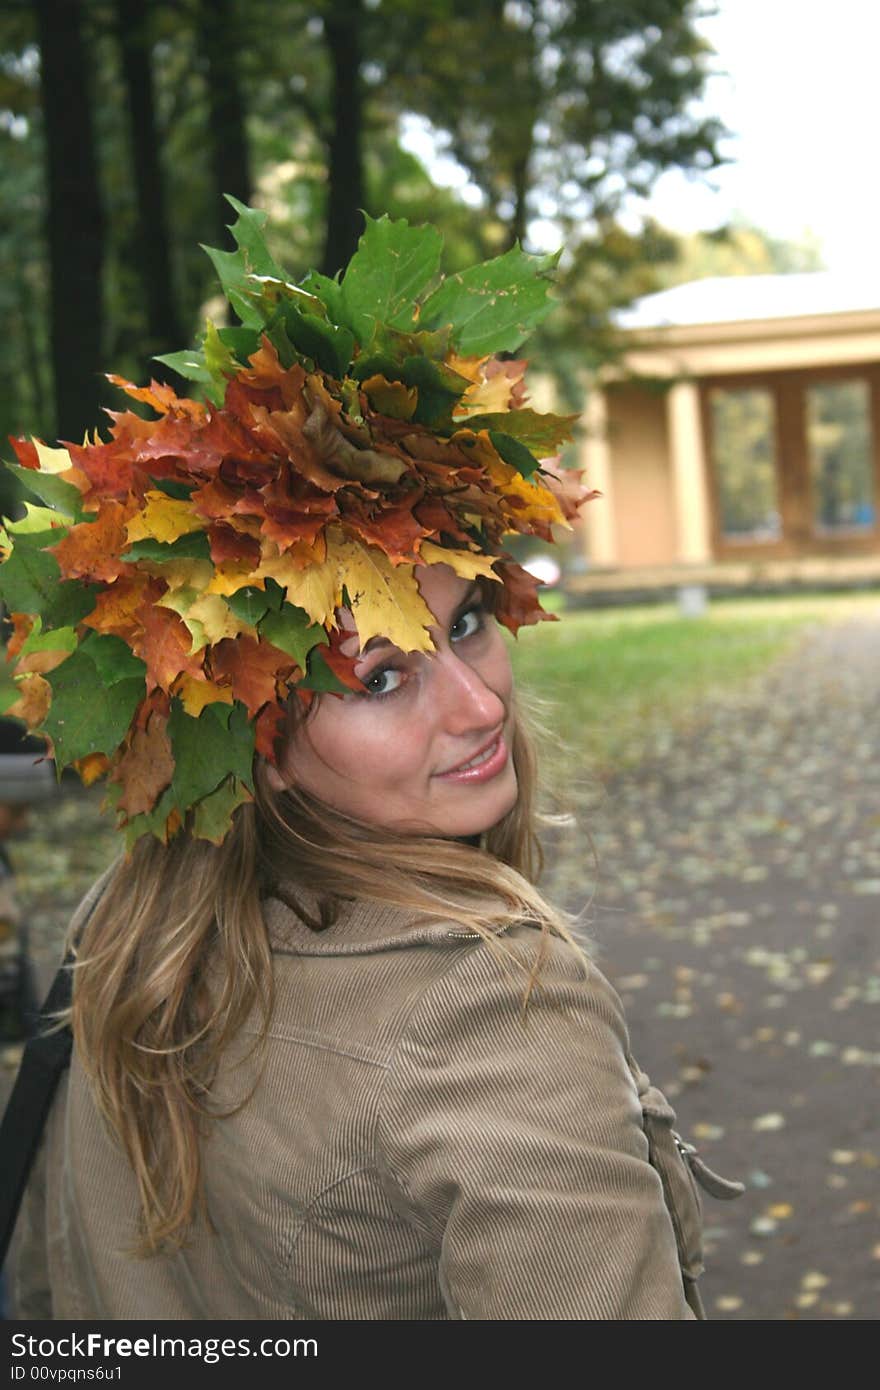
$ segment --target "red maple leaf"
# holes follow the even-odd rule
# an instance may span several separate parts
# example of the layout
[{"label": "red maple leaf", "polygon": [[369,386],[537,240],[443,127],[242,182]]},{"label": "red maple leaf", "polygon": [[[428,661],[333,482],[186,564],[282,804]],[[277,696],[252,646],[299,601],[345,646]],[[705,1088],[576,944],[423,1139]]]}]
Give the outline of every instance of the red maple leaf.
[{"label": "red maple leaf", "polygon": [[253,569],[258,567],[261,557],[261,548],[258,540],[250,535],[222,523],[215,523],[208,530],[211,558],[216,567],[228,562],[241,563]]},{"label": "red maple leaf", "polygon": [[282,742],[287,732],[287,711],[276,699],[266,704],[255,720],[255,746],[257,751],[272,764],[277,766],[282,755]]},{"label": "red maple leaf", "polygon": [[520,626],[527,625],[543,620],[557,620],[557,615],[545,612],[540,606],[537,595],[540,581],[521,566],[512,561],[497,562],[494,567],[502,580],[502,589],[497,592],[494,611],[496,618],[515,635]]},{"label": "red maple leaf", "polygon": [[291,656],[266,641],[255,639],[247,634],[240,634],[236,639],[224,638],[211,649],[211,674],[216,683],[231,685],[234,697],[246,705],[252,717],[256,716],[265,705],[276,700],[278,680],[288,677],[297,665]]},{"label": "red maple leaf", "polygon": [[163,690],[168,691],[176,678],[183,672],[197,676],[203,668],[204,653],[190,654],[192,639],[188,630],[176,613],[152,603],[142,603],[138,611],[142,631],[131,639],[132,650],[147,664],[147,690],[157,685]]}]

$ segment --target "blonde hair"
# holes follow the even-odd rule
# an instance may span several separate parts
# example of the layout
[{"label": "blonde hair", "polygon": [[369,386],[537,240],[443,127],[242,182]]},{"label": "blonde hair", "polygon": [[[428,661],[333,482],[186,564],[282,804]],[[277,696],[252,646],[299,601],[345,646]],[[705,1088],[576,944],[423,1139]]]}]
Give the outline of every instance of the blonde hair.
[{"label": "blonde hair", "polygon": [[[211,1106],[211,1091],[225,1050],[249,1017],[257,1019],[258,1048],[263,1044],[273,1005],[273,964],[260,900],[280,896],[315,930],[327,929],[343,899],[372,900],[407,908],[417,917],[447,921],[477,933],[496,952],[526,971],[523,1010],[536,984],[549,934],[561,936],[581,955],[568,918],[547,903],[535,885],[543,863],[536,832],[536,756],[522,714],[515,709],[512,751],[520,791],[515,807],[475,845],[452,840],[395,833],[348,817],[295,788],[276,795],[269,788],[264,763],[257,766],[255,802],[237,808],[231,830],[220,846],[180,833],[166,845],[147,836],[118,864],[77,943],[71,1021],[78,1055],[92,1081],[97,1106],[124,1149],[136,1179],[140,1202],[142,1255],[182,1244],[193,1219],[204,1213],[201,1148],[208,1126],[223,1114]],[[497,930],[526,919],[541,930],[531,972],[507,946]],[[297,900],[297,888],[318,904],[317,918]]]}]

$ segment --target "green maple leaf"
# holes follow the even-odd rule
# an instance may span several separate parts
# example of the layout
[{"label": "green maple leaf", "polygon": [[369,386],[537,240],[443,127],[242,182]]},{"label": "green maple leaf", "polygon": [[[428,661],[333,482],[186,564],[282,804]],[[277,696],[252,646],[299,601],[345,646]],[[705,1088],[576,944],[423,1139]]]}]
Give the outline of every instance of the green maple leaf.
[{"label": "green maple leaf", "polygon": [[264,321],[264,317],[258,305],[254,303],[254,287],[251,277],[255,275],[269,277],[285,282],[286,277],[269,252],[263,230],[268,217],[264,211],[249,208],[227,193],[225,197],[237,214],[236,222],[229,227],[238,248],[232,253],[203,245],[214,266],[224,292],[245,327],[260,328]]},{"label": "green maple leaf", "polygon": [[517,439],[497,430],[489,430],[489,436],[490,442],[504,461],[518,470],[523,477],[529,478],[538,466],[538,459]]},{"label": "green maple leaf", "polygon": [[485,355],[517,349],[528,334],[554,306],[548,295],[551,284],[546,273],[555,266],[558,257],[538,257],[525,254],[517,245],[501,256],[446,278],[422,305],[419,322],[424,329],[437,329],[449,324],[459,351],[466,355]]},{"label": "green maple leaf", "polygon": [[193,836],[219,844],[223,839],[230,826],[232,815],[237,806],[251,799],[247,789],[243,783],[233,776],[228,776],[214,792],[200,800],[195,806],[193,818]]},{"label": "green maple leaf", "polygon": [[344,305],[341,286],[338,280],[329,278],[316,271],[310,271],[302,283],[302,289],[315,296],[325,306],[329,320],[338,325],[346,325],[346,313]]},{"label": "green maple leaf", "polygon": [[226,603],[233,613],[243,621],[253,626],[257,625],[269,611],[277,611],[283,603],[285,590],[270,578],[265,581],[265,588],[261,589],[255,586],[247,586],[226,597]]},{"label": "green maple leaf", "polygon": [[125,561],[149,560],[162,562],[184,558],[203,559],[210,560],[210,545],[206,532],[190,532],[169,543],[161,542],[151,537],[135,542],[121,557]]},{"label": "green maple leaf", "polygon": [[328,639],[324,628],[312,622],[308,614],[298,607],[284,602],[278,611],[267,613],[260,623],[260,635],[275,646],[294,658],[300,668],[305,672],[309,655],[317,645],[327,645]]},{"label": "green maple leaf", "polygon": [[78,489],[72,484],[54,474],[46,473],[11,463],[4,463],[3,466],[12,474],[32,493],[40,499],[67,521],[74,522],[82,520],[82,498]]},{"label": "green maple leaf", "polygon": [[75,630],[71,625],[47,631],[43,630],[41,619],[37,617],[32,630],[20,648],[20,655],[24,656],[35,651],[45,650],[56,651],[65,650],[71,653],[76,650],[78,644]]},{"label": "green maple leaf", "polygon": [[61,539],[64,532],[51,530],[27,535],[16,535],[12,552],[0,567],[0,596],[10,611],[40,615],[49,604],[60,583],[60,569],[54,556],[45,552],[44,547]]},{"label": "green maple leaf", "polygon": [[313,649],[308,659],[308,675],[298,683],[300,688],[321,693],[333,693],[342,695],[351,694],[350,688],[343,683],[339,679],[326,663],[319,645]]},{"label": "green maple leaf", "polygon": [[305,312],[296,302],[288,301],[280,304],[273,319],[267,322],[266,331],[274,343],[278,325],[283,326],[286,342],[299,356],[309,358],[324,372],[338,379],[346,375],[354,349],[354,335],[348,328],[336,326],[314,313]]},{"label": "green maple leaf", "polygon": [[366,227],[342,280],[340,303],[345,323],[351,327],[362,345],[369,344],[377,324],[406,329],[413,327],[415,302],[438,273],[443,243],[439,232],[432,226],[410,226],[405,219],[392,220],[386,215],[377,220],[366,216]]},{"label": "green maple leaf", "polygon": [[[151,834],[164,842],[167,819],[176,806],[173,789],[168,787],[150,812],[137,815],[129,820],[124,827],[126,847],[129,851],[139,838],[145,834]],[[106,800],[113,807],[124,792],[121,784],[108,783],[106,790]]]},{"label": "green maple leaf", "polygon": [[63,766],[92,753],[112,754],[120,744],[145,693],[144,677],[122,678],[106,687],[95,663],[82,646],[46,677],[52,689],[52,703],[42,727],[53,740],[57,765]]},{"label": "green maple leaf", "polygon": [[206,386],[212,384],[212,376],[206,364],[204,351],[198,346],[169,353],[155,355],[153,360],[169,367],[186,380],[194,381]]},{"label": "green maple leaf", "polygon": [[560,445],[572,438],[572,426],[579,417],[539,413],[529,408],[521,408],[505,412],[497,412],[470,416],[461,423],[466,427],[477,432],[483,429],[490,431],[496,430],[516,439],[539,458],[546,458],[556,453]]},{"label": "green maple leaf", "polygon": [[145,685],[147,669],[146,664],[132,653],[127,643],[116,635],[89,632],[80,644],[79,650],[92,661],[102,683],[109,688],[122,681],[139,678]]},{"label": "green maple leaf", "polygon": [[[15,529],[13,551],[0,566],[0,595],[9,611],[40,615],[45,630],[75,625],[94,609],[98,587],[73,580],[61,581],[57,560],[43,548],[61,540],[67,532],[63,527],[45,531],[25,532]],[[16,529],[25,523],[15,523]]]},{"label": "green maple leaf", "polygon": [[175,803],[182,812],[211,794],[231,774],[239,778],[250,789],[253,785],[254,727],[244,706],[237,702],[232,706],[221,704],[208,704],[196,720],[187,714],[178,700],[173,700],[167,727],[175,760],[175,769],[172,781]]}]

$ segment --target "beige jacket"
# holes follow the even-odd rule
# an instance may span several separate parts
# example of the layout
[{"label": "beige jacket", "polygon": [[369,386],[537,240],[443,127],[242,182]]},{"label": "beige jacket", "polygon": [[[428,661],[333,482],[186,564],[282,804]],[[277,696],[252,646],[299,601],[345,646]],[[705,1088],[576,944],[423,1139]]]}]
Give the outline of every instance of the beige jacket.
[{"label": "beige jacket", "polygon": [[[327,931],[315,934],[279,901],[271,900],[265,913],[275,953],[277,1000],[262,1077],[252,1099],[238,1113],[215,1123],[206,1146],[207,1201],[216,1232],[199,1229],[182,1253],[144,1261],[125,1253],[135,1239],[136,1190],[124,1159],[98,1119],[82,1069],[76,1059],[55,1103],[27,1201],[19,1284],[19,1316],[61,1319],[490,1319],[684,1319],[703,1316],[692,1278],[700,1272],[700,1214],[694,1184],[672,1138],[673,1111],[632,1062],[619,998],[594,966],[587,974],[566,944],[554,938],[524,1025],[520,1018],[524,975],[504,970],[487,944],[446,924],[420,925],[394,908],[354,905]],[[241,1061],[247,1038],[223,1071],[216,1100],[233,1103],[247,1090],[254,1062]],[[539,933],[522,924],[505,932],[507,941],[526,965],[532,961]]]}]

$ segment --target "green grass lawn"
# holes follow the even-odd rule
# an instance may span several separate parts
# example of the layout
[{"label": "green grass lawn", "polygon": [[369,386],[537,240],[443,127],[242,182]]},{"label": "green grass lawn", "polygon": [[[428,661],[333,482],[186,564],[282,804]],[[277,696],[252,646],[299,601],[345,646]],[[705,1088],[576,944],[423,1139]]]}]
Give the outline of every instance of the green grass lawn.
[{"label": "green grass lawn", "polygon": [[818,625],[856,614],[880,613],[880,599],[875,593],[716,600],[701,618],[682,618],[672,604],[563,612],[559,621],[522,629],[512,650],[519,686],[554,706],[544,717],[564,743],[577,750],[598,773],[638,762],[661,724],[668,726],[690,716],[713,692],[727,690],[757,674]]}]

